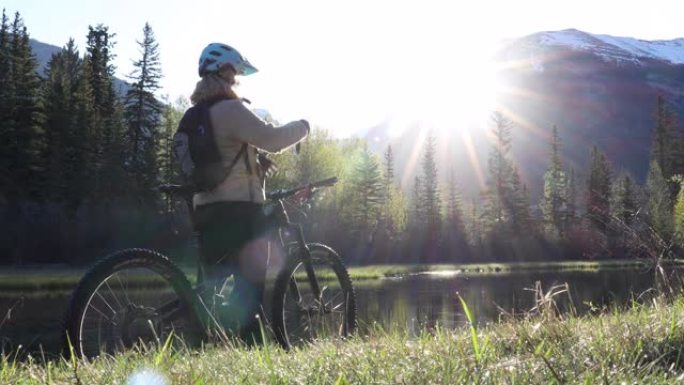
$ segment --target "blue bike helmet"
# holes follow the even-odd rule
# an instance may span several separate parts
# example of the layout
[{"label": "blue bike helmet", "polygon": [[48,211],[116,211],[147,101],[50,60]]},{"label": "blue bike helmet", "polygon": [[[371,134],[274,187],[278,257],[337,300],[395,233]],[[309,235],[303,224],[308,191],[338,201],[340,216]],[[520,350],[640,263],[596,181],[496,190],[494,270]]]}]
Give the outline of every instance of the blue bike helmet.
[{"label": "blue bike helmet", "polygon": [[237,75],[246,76],[257,72],[257,69],[252,65],[235,49],[225,44],[219,43],[210,43],[202,52],[199,61],[199,76],[202,77],[210,73],[218,72],[224,65],[230,65],[235,71]]}]

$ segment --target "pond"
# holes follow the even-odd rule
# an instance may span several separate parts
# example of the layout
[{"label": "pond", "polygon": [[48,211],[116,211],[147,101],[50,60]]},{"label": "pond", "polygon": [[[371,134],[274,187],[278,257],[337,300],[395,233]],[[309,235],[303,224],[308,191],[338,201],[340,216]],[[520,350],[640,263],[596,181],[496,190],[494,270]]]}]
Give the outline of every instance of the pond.
[{"label": "pond", "polygon": [[[502,312],[517,313],[529,311],[535,306],[535,294],[533,290],[538,283],[545,293],[555,285],[568,284],[569,291],[558,295],[554,298],[561,312],[573,309],[579,314],[584,314],[591,309],[609,305],[626,306],[634,299],[643,301],[651,295],[654,284],[653,272],[614,269],[597,272],[550,272],[516,273],[476,276],[453,274],[422,274],[390,279],[356,281],[358,316],[362,331],[376,323],[387,328],[402,327],[414,332],[437,325],[450,328],[464,326],[466,321],[458,297],[462,296],[479,324],[498,320]],[[40,346],[49,354],[59,352],[61,319],[68,300],[69,292],[65,291],[26,294],[0,293],[0,313],[6,317],[0,322],[0,337],[4,351],[10,351],[21,345],[23,351],[39,352]]]}]

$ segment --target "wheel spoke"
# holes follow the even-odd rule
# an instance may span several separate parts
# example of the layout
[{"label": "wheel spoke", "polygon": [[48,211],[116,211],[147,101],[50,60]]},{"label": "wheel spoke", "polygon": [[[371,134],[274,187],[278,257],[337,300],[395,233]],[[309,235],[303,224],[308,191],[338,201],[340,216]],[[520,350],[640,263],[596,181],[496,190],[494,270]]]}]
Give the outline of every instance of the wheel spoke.
[{"label": "wheel spoke", "polygon": [[89,306],[89,308],[91,308],[101,315],[102,317],[111,322],[112,322],[112,324],[116,325],[116,322],[113,320],[107,315],[96,307],[91,303]]},{"label": "wheel spoke", "polygon": [[[160,263],[155,256],[148,256],[146,263],[144,255],[137,264],[123,259],[123,266],[118,269],[115,263],[109,269],[94,270],[93,276],[86,275],[83,280],[91,279],[90,283],[82,283],[79,287],[96,287],[89,292],[75,292],[74,296],[84,298],[80,309],[67,321],[69,325],[69,333],[73,341],[78,341],[78,353],[87,356],[94,356],[103,352],[112,353],[140,344],[161,344],[173,333],[183,337],[189,336],[185,341],[194,344],[202,332],[200,325],[195,325],[196,320],[193,315],[194,307],[186,303],[192,290],[186,278],[173,266],[165,267],[163,259]],[[187,291],[180,291],[178,282],[182,283]],[[163,264],[154,269],[155,263]]]},{"label": "wheel spoke", "polygon": [[115,301],[116,301],[119,308],[123,308],[123,306],[119,300],[115,293],[112,289],[109,284],[109,279],[108,279],[104,281],[104,282]]},{"label": "wheel spoke", "polygon": [[[317,277],[333,277],[337,280],[333,283],[323,280],[326,284],[322,286],[317,298],[308,285],[302,290],[302,285],[295,286],[291,284],[295,277],[302,277],[306,274],[302,263],[293,264],[288,273],[289,278],[282,277],[280,286],[276,285],[278,289],[284,291],[280,300],[276,297],[275,302],[283,304],[282,314],[279,318],[283,320],[282,330],[290,344],[299,344],[323,338],[339,338],[347,335],[355,323],[355,306],[352,290],[347,273],[337,256],[330,254],[327,250],[323,251],[319,249],[316,253],[312,253],[312,266]],[[274,313],[274,319],[279,319],[278,315]],[[300,290],[296,294],[295,289]]]},{"label": "wheel spoke", "polygon": [[99,291],[97,291],[96,294],[105,305],[106,306],[111,310],[113,316],[117,316],[117,312],[109,303]]}]

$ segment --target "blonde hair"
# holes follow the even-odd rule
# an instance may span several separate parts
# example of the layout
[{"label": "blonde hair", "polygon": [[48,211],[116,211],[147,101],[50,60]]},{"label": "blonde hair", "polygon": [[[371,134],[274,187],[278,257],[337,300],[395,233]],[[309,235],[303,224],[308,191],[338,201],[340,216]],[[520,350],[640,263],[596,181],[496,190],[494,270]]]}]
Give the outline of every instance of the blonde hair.
[{"label": "blonde hair", "polygon": [[196,85],[195,89],[190,98],[192,104],[195,105],[207,101],[226,98],[229,99],[237,99],[238,97],[231,86],[236,83],[235,82],[234,72],[230,70],[222,70],[216,73],[211,73],[204,76]]}]

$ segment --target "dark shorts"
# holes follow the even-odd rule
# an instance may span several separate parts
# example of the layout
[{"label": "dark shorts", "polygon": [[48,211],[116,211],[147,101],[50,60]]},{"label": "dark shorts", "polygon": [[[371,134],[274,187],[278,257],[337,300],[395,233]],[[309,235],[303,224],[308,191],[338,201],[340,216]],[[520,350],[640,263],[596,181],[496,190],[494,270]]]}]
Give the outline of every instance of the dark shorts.
[{"label": "dark shorts", "polygon": [[234,276],[234,288],[227,301],[229,307],[223,308],[220,317],[223,323],[232,329],[236,329],[247,342],[260,340],[259,324],[256,317],[260,311],[263,300],[268,250],[266,237],[267,229],[262,205],[250,202],[219,202],[196,207],[193,220],[199,235],[201,274],[200,278],[208,292],[204,293],[218,292],[223,282],[230,276]]},{"label": "dark shorts", "polygon": [[198,206],[195,211],[194,218],[195,227],[199,234],[200,260],[203,266],[210,269],[215,265],[222,265],[226,266],[239,264],[238,256],[247,243],[262,236],[266,232],[265,219],[263,212],[263,205],[251,202],[219,202]]}]

